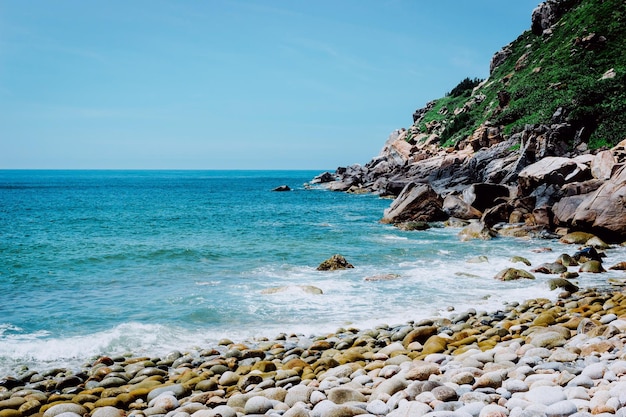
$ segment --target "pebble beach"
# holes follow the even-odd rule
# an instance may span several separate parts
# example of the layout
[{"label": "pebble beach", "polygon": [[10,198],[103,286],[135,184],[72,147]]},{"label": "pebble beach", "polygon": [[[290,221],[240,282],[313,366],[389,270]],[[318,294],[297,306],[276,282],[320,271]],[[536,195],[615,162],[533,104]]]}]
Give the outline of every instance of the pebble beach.
[{"label": "pebble beach", "polygon": [[205,417],[255,415],[294,417],[389,416],[420,416],[437,417],[626,416],[626,297],[617,287],[561,293],[556,300],[538,299],[509,303],[500,311],[451,311],[450,315],[396,325],[381,325],[371,329],[341,328],[333,333],[317,337],[289,334],[243,342],[224,339],[215,346],[172,352],[162,357],[104,356],[96,358],[79,369],[23,370],[0,380],[0,417],[74,417],[81,416],[104,417]]}]

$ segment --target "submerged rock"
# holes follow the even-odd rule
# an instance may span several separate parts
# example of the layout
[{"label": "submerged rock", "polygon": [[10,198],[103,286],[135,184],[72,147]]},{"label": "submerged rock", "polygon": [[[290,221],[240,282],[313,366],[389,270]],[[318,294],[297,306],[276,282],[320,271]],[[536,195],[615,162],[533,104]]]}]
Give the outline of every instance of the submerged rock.
[{"label": "submerged rock", "polygon": [[394,280],[399,278],[402,276],[399,274],[390,273],[388,274],[383,274],[379,275],[371,276],[364,278],[364,281],[372,282],[379,281],[385,281]]},{"label": "submerged rock", "polygon": [[261,294],[274,294],[288,291],[294,289],[310,294],[323,294],[323,292],[320,288],[310,285],[297,285],[295,286],[285,286],[268,288],[261,291]]},{"label": "submerged rock", "polygon": [[428,223],[419,221],[413,221],[409,222],[405,222],[396,224],[395,226],[401,230],[408,231],[421,231],[426,230],[430,228],[430,226]]},{"label": "submerged rock", "polygon": [[514,263],[523,263],[528,266],[531,266],[531,262],[527,259],[523,257],[519,256],[514,256],[510,258],[510,261]]}]

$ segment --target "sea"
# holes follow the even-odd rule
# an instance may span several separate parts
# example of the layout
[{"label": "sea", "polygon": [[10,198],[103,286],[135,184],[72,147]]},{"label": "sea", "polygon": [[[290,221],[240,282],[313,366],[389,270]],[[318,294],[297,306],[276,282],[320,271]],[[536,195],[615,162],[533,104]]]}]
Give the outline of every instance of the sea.
[{"label": "sea", "polygon": [[[331,191],[308,182],[322,171],[146,171],[0,170],[0,378],[29,369],[42,370],[60,367],[79,367],[101,355],[127,355],[156,357],[172,352],[215,347],[221,339],[250,343],[284,333],[312,337],[349,327],[365,329],[381,325],[393,326],[434,316],[449,316],[471,308],[494,313],[508,303],[533,298],[555,299],[560,291],[548,289],[549,275],[536,274],[536,279],[504,282],[493,279],[497,272],[507,267],[532,268],[510,260],[512,256],[523,256],[535,265],[554,261],[562,253],[572,254],[578,249],[553,240],[508,238],[463,242],[458,237],[459,228],[436,225],[425,231],[403,231],[380,221],[391,200],[372,195],[358,195]],[[608,280],[624,281],[626,274],[620,270],[602,274],[582,274],[576,282],[580,287],[606,285]],[[355,268],[338,271],[317,271],[318,264],[335,254],[342,254]],[[626,259],[626,248],[618,247],[607,251],[606,266]],[[291,187],[291,192],[271,191],[282,184]]]}]

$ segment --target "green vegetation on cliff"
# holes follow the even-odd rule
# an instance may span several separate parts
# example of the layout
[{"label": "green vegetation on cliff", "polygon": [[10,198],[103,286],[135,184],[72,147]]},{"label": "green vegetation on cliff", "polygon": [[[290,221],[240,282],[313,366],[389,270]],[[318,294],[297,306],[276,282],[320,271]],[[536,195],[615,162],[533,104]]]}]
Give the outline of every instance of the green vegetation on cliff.
[{"label": "green vegetation on cliff", "polygon": [[528,30],[498,53],[504,58],[492,71],[489,78],[474,88],[479,80],[466,78],[446,96],[429,104],[428,109],[417,121],[414,129],[422,133],[436,133],[444,146],[452,146],[471,135],[480,125],[500,126],[506,135],[520,130],[527,124],[551,124],[557,122],[569,122],[579,135],[568,139],[571,145],[586,141],[590,148],[611,146],[626,138],[626,3],[622,0],[568,0],[569,10],[545,33],[538,35]]}]

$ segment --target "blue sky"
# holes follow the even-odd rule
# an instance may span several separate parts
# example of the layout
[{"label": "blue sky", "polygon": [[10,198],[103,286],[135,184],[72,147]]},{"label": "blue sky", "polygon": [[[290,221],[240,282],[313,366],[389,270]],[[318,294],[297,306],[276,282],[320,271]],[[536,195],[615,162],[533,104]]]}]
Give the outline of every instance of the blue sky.
[{"label": "blue sky", "polygon": [[432,99],[441,97],[465,77],[487,78],[490,56],[530,27],[530,17],[539,0],[430,0],[320,0],[168,1],[0,0],[0,169],[329,169],[368,161],[378,154],[391,130],[412,125],[412,112]]}]

